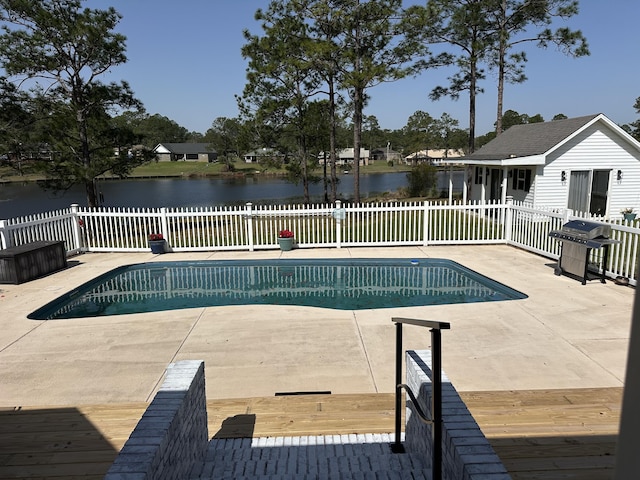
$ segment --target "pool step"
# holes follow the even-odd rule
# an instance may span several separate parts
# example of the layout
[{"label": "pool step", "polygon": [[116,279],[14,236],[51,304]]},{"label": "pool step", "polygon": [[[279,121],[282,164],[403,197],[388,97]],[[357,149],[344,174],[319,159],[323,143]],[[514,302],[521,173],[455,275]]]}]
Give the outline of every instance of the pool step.
[{"label": "pool step", "polygon": [[393,454],[389,448],[394,439],[392,434],[354,434],[342,435],[283,437],[269,437],[237,439],[211,439],[205,462],[194,467],[190,479],[254,479],[261,480],[300,479],[387,479],[391,480],[398,479],[431,480],[431,470],[423,457],[412,454]]}]

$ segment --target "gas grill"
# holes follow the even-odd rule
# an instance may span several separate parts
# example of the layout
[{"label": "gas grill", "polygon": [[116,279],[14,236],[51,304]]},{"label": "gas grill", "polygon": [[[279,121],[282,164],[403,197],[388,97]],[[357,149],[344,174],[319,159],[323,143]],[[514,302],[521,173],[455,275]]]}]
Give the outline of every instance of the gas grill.
[{"label": "gas grill", "polygon": [[[606,224],[577,220],[573,220],[563,225],[562,230],[553,230],[548,235],[562,242],[561,256],[555,271],[556,276],[565,273],[578,277],[584,285],[588,279],[599,278],[604,284],[610,245],[621,242],[610,238],[611,232],[611,226]],[[589,270],[592,249],[602,249],[601,254],[593,257],[600,257],[595,266],[596,270]]]}]

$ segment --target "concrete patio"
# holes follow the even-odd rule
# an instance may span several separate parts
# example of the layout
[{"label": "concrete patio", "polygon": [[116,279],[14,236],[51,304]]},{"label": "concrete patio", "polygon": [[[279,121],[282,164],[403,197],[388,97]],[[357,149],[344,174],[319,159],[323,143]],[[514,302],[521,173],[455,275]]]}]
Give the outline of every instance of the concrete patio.
[{"label": "concrete patio", "polygon": [[[70,268],[22,285],[0,285],[0,406],[96,404],[149,401],[162,381],[167,364],[182,359],[204,359],[208,399],[273,396],[277,392],[306,391],[330,391],[334,393],[371,393],[394,391],[394,327],[390,319],[397,316],[448,321],[452,329],[443,332],[443,367],[458,391],[554,389],[623,386],[634,288],[594,280],[583,286],[574,279],[553,275],[554,261],[512,247],[486,246],[302,249],[290,251],[176,253],[163,255],[119,253],[93,253],[70,258]],[[177,311],[68,320],[38,321],[27,319],[28,313],[98,275],[120,265],[152,261],[280,258],[293,258],[449,258],[528,295],[528,299],[503,302],[348,311],[319,308],[252,305],[245,306],[196,308]],[[429,331],[409,326],[405,330],[405,348],[429,349]]]}]

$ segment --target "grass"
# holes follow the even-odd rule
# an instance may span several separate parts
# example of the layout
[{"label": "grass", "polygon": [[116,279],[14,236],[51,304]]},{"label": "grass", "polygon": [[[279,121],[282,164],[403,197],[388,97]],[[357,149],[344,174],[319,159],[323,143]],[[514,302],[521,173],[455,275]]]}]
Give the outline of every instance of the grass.
[{"label": "grass", "polygon": [[[223,162],[212,163],[193,161],[161,162],[153,161],[135,168],[130,174],[130,178],[160,178],[164,177],[187,178],[226,175],[287,175],[285,168],[264,170],[257,164],[248,164],[240,161],[234,162],[234,172],[227,172]],[[388,166],[385,161],[379,161],[370,165],[360,166],[360,174],[406,172],[410,171],[411,167],[407,165]],[[37,181],[45,178],[40,174],[26,173],[21,176],[14,170],[8,167],[0,167],[0,181],[14,182]],[[313,172],[317,175],[323,175],[320,167]],[[342,174],[342,169],[338,166],[338,171]]]}]

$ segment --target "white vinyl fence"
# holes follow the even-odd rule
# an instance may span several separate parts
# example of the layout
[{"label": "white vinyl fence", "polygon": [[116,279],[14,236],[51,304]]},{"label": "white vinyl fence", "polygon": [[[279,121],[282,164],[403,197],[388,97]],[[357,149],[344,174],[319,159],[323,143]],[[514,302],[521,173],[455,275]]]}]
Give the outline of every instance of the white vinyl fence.
[{"label": "white vinyl fence", "polygon": [[[542,209],[516,203],[509,199],[506,204],[486,203],[408,202],[344,205],[339,201],[334,205],[302,205],[256,206],[249,203],[243,206],[227,207],[142,209],[138,208],[86,208],[73,205],[68,209],[25,217],[0,220],[0,248],[42,240],[64,240],[69,255],[84,252],[140,252],[149,250],[147,241],[150,234],[162,234],[170,252],[273,249],[278,248],[277,237],[280,230],[292,230],[297,248],[366,246],[508,244],[554,259],[560,256],[560,243],[548,235],[551,230],[559,229],[568,221],[579,217],[564,209]],[[635,286],[640,231],[633,222],[608,221],[612,228],[612,237],[622,243],[611,246],[607,274],[612,277],[624,276]],[[594,262],[601,252],[592,249]]]}]

